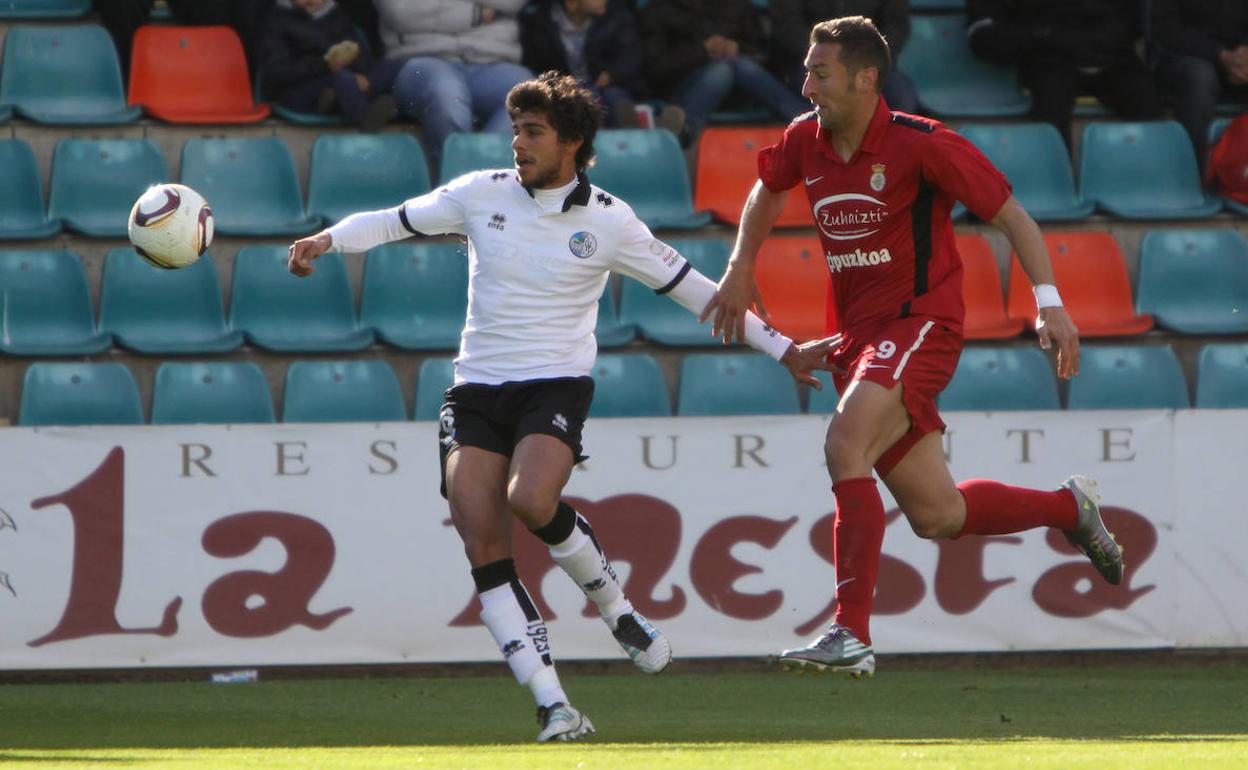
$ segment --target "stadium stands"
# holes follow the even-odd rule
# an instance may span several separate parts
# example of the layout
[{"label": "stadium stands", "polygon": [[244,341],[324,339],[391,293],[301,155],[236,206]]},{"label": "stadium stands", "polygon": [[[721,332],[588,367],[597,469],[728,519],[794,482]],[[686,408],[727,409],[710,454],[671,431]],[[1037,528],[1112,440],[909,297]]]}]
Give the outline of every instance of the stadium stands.
[{"label": "stadium stands", "polygon": [[120,363],[68,363],[38,362],[30,365],[24,375],[18,424],[23,426],[78,425],[138,425],[143,423],[143,413],[137,384],[129,369]]},{"label": "stadium stands", "polygon": [[973,56],[967,41],[965,16],[959,15],[917,16],[911,18],[911,37],[898,59],[899,67],[910,75],[918,90],[921,104],[940,117],[995,117],[1022,116],[1030,110],[1030,99],[1020,91],[1013,70],[988,64]]},{"label": "stadium stands", "polygon": [[365,264],[361,318],[361,326],[374,330],[380,340],[397,347],[416,350],[451,350],[457,348],[466,317],[467,306],[468,260],[465,247],[457,243],[396,243],[379,247],[368,253]]},{"label": "stadium stands", "polygon": [[1084,345],[1081,351],[1080,374],[1070,380],[1067,403],[1068,409],[1182,409],[1190,406],[1187,386],[1180,363],[1169,345],[1125,346]]},{"label": "stadium stands", "polygon": [[245,138],[197,138],[186,140],[182,152],[181,181],[201,193],[213,209],[216,230],[221,234],[243,236],[282,236],[307,234],[322,224],[319,217],[306,215],[294,163],[284,142],[275,137]]},{"label": "stadium stands", "polygon": [[1239,343],[1207,344],[1200,354],[1197,374],[1195,407],[1200,408],[1248,408],[1248,344]]},{"label": "stadium stands", "polygon": [[1093,213],[1094,204],[1080,198],[1076,190],[1067,148],[1056,128],[1048,123],[1024,123],[1020,124],[978,124],[962,126],[959,131],[982,151],[990,161],[1002,171],[1011,182],[1015,196],[1033,218],[1040,222],[1081,220]]},{"label": "stadium stands", "polygon": [[472,171],[497,168],[511,168],[513,164],[512,137],[506,134],[487,132],[483,133],[451,133],[444,142],[441,165],[440,183],[445,184],[454,179]]},{"label": "stadium stands", "polygon": [[19,139],[0,139],[0,179],[4,179],[4,184],[0,184],[0,240],[21,240],[46,238],[60,231],[62,223],[58,220],[51,220],[45,215],[43,191],[33,151],[27,143]]},{"label": "stadium stands", "polygon": [[595,390],[590,412],[591,417],[647,417],[670,416],[671,406],[666,380],[656,360],[648,354],[603,354],[598,357],[593,370]]},{"label": "stadium stands", "polygon": [[963,262],[963,288],[965,307],[964,335],[971,340],[1010,338],[1021,333],[1025,325],[1023,319],[1007,317],[1006,313],[999,271],[992,247],[982,236],[973,234],[957,234],[956,238],[958,250]]},{"label": "stadium stands", "polygon": [[53,19],[75,19],[86,15],[91,9],[91,0],[4,0],[0,5],[0,20]]},{"label": "stadium stands", "polygon": [[[744,204],[758,178],[757,155],[759,150],[777,143],[783,132],[783,126],[740,127],[712,127],[702,133],[698,142],[694,207],[699,210],[709,210],[716,219],[734,225],[739,223]],[[780,227],[809,227],[812,221],[809,204],[805,194],[793,189],[776,223]]]},{"label": "stadium stands", "polygon": [[1132,123],[1089,123],[1083,133],[1080,169],[1080,192],[1084,200],[1094,202],[1102,211],[1128,219],[1192,219],[1208,217],[1222,209],[1221,199],[1202,191],[1194,150],[1182,126],[1172,121]]},{"label": "stadium stands", "polygon": [[[758,255],[756,265],[756,278],[765,306],[769,312],[771,325],[795,340],[802,341],[822,338],[829,329],[835,330],[837,325],[830,298],[830,277],[821,245],[816,237],[800,238],[773,236],[764,243]],[[710,273],[711,280],[718,280],[718,274]]]},{"label": "stadium stands", "polygon": [[454,378],[454,367],[452,358],[427,358],[421,363],[417,378],[413,419],[419,421],[437,420],[444,398],[444,392],[452,386]]},{"label": "stadium stands", "polygon": [[212,424],[273,423],[275,419],[272,401],[267,380],[258,366],[251,362],[164,362],[157,370],[153,387],[151,424]]},{"label": "stadium stands", "polygon": [[116,47],[108,34],[101,26],[50,26],[18,25],[10,29],[4,41],[3,61],[0,65],[0,104],[12,105],[21,116],[40,123],[76,125],[100,125],[132,122],[139,117],[141,110],[126,105]]},{"label": "stadium stands", "polygon": [[1235,229],[1184,230],[1155,230],[1146,234],[1141,245],[1137,305],[1140,312],[1153,315],[1161,327],[1185,334],[1248,334],[1248,241]]},{"label": "stadium stands", "polygon": [[670,132],[660,130],[628,129],[600,131],[594,145],[598,162],[588,171],[591,181],[610,195],[618,196],[629,204],[640,219],[652,228],[692,229],[708,224],[711,219],[710,212],[694,211],[686,161],[677,140]]},{"label": "stadium stands", "polygon": [[84,265],[78,255],[62,250],[0,250],[0,300],[3,324],[0,334],[0,350],[9,355],[35,356],[92,354],[101,352],[112,346],[111,336],[97,331]]},{"label": "stadium stands", "polygon": [[410,198],[426,193],[431,189],[427,163],[422,147],[413,135],[405,133],[382,134],[321,134],[313,146],[309,169],[308,214],[332,224],[355,212],[391,208]]},{"label": "stadium stands", "polygon": [[71,138],[61,140],[56,146],[52,163],[48,218],[62,221],[66,228],[92,237],[119,238],[126,236],[129,213],[134,202],[152,184],[168,181],[172,178],[160,150],[149,139],[84,139]]},{"label": "stadium stands", "polygon": [[[710,321],[700,325],[696,316],[669,297],[656,294],[654,290],[632,278],[622,278],[620,316],[621,323],[634,325],[644,338],[666,345],[681,346],[693,346],[713,344]],[[714,238],[673,240],[668,243],[688,259],[694,269],[716,281],[724,272],[728,256],[728,246],[724,241]]]},{"label": "stadium stands", "polygon": [[951,411],[986,411],[1053,410],[1061,408],[1055,377],[1047,356],[1035,346],[1023,347],[1001,348],[968,347],[964,349],[952,379],[939,398],[939,409]]},{"label": "stadium stands", "polygon": [[129,91],[129,104],[142,106],[152,116],[174,123],[203,124],[228,124],[251,123],[265,119],[271,113],[267,105],[255,104],[242,45],[234,29],[222,26],[191,27],[146,25],[139,29],[133,38]]},{"label": "stadium stands", "polygon": [[390,364],[380,360],[352,360],[348,361],[294,361],[287,369],[285,382],[283,420],[288,423],[361,422],[401,421],[407,418],[402,392],[396,375]]},{"label": "stadium stands", "polygon": [[752,353],[693,353],[686,355],[682,363],[676,413],[681,416],[717,416],[798,414],[800,410],[795,383],[787,371],[767,355]]}]

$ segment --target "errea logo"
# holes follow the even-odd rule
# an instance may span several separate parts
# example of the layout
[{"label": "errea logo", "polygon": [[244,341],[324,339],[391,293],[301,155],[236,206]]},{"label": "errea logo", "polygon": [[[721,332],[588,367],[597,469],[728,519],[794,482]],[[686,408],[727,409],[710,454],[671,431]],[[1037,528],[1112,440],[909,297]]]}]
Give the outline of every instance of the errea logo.
[{"label": "errea logo", "polygon": [[491,216],[491,220],[487,225],[488,228],[501,231],[505,229],[506,217],[501,213],[496,212]]}]

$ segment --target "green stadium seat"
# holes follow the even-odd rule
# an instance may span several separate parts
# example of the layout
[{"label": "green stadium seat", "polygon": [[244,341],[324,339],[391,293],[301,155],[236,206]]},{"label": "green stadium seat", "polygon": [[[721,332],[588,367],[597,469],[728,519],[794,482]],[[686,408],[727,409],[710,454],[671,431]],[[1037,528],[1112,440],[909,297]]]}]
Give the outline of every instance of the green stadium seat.
[{"label": "green stadium seat", "polygon": [[1080,191],[1083,199],[1092,202],[1105,212],[1128,219],[1189,219],[1210,217],[1222,208],[1222,200],[1203,191],[1191,142],[1181,125],[1172,121],[1118,123],[1098,122],[1087,124],[1083,133],[1080,170]]},{"label": "green stadium seat", "polygon": [[1197,408],[1248,408],[1248,344],[1238,343],[1211,344],[1204,347],[1199,358],[1197,377],[1195,404]]},{"label": "green stadium seat", "polygon": [[216,424],[271,423],[275,421],[273,406],[267,379],[258,366],[251,362],[165,362],[157,369],[153,387],[151,424]]},{"label": "green stadium seat", "polygon": [[598,356],[592,374],[595,384],[595,391],[589,415],[593,417],[655,417],[671,415],[671,405],[666,381],[657,361],[649,354],[604,354]]},{"label": "green stadium seat", "polygon": [[1080,220],[1092,214],[1095,205],[1081,199],[1076,191],[1069,154],[1057,129],[1048,123],[1025,123],[1021,124],[982,124],[961,126],[960,133],[979,148],[1005,175],[1013,185],[1015,196],[1034,219],[1041,222]]},{"label": "green stadium seat", "polygon": [[[631,278],[624,278],[621,286],[620,322],[635,326],[642,337],[665,345],[682,346],[703,346],[718,344],[711,334],[711,321],[699,325],[697,316],[668,296],[656,294],[654,290]],[[683,255],[694,268],[716,282],[725,270],[729,254],[727,242],[717,238],[671,240],[669,244]]]},{"label": "green stadium seat", "polygon": [[928,110],[940,116],[973,117],[1025,116],[1031,109],[1030,98],[1020,90],[1013,69],[992,65],[979,59],[971,51],[967,40],[965,16],[959,15],[916,15],[911,17],[911,35],[898,60],[899,68],[909,74],[918,90],[920,101]]},{"label": "green stadium seat", "polygon": [[181,181],[201,193],[213,209],[215,228],[219,234],[235,236],[287,236],[307,234],[321,225],[320,217],[305,215],[298,179],[293,161],[284,143],[276,137],[253,138],[191,138],[184,143],[182,154]]},{"label": "green stadium seat", "polygon": [[441,164],[440,184],[445,184],[462,175],[473,171],[489,169],[513,168],[514,156],[511,145],[512,137],[508,134],[486,132],[452,133],[444,140]]},{"label": "green stadium seat", "polygon": [[336,111],[330,113],[304,112],[292,109],[268,98],[265,88],[262,75],[262,68],[258,68],[255,73],[253,90],[255,104],[261,104],[271,102],[270,106],[273,114],[297,125],[313,127],[341,126],[345,124],[345,120],[341,113]]},{"label": "green stadium seat", "polygon": [[612,290],[613,286],[609,282],[599,301],[597,322],[595,336],[599,348],[605,348],[622,346],[634,340],[636,336],[636,330],[634,325],[630,323],[624,323],[620,320]]},{"label": "green stadium seat", "polygon": [[12,110],[9,106],[5,105],[0,105],[0,123],[7,122],[12,116]]},{"label": "green stadium seat", "polygon": [[141,353],[160,355],[166,354],[219,353],[235,350],[243,344],[243,334],[227,327],[217,269],[210,254],[206,254],[190,266],[176,270],[166,270],[150,265],[130,247],[119,247],[107,253],[102,271],[100,309],[100,330],[112,335],[120,345]]},{"label": "green stadium seat", "polygon": [[415,397],[414,420],[419,421],[437,420],[443,403],[445,391],[452,386],[454,378],[454,364],[452,358],[427,358],[422,362],[418,372]]},{"label": "green stadium seat", "polygon": [[950,411],[989,411],[1056,410],[1061,408],[1056,382],[1052,367],[1046,355],[1036,347],[1004,348],[985,348],[974,347],[964,349],[951,381],[939,397],[939,409]]},{"label": "green stadium seat", "polygon": [[912,11],[916,11],[923,13],[934,11],[948,11],[963,10],[965,7],[965,0],[910,0],[910,7]]},{"label": "green stadium seat", "polygon": [[91,0],[3,0],[0,4],[0,20],[19,19],[76,19],[87,15],[91,9]]},{"label": "green stadium seat", "polygon": [[775,361],[761,353],[700,353],[686,355],[682,364],[677,407],[677,414],[681,416],[719,416],[796,414],[800,411],[795,383],[789,373]]},{"label": "green stadium seat", "polygon": [[287,247],[283,245],[252,246],[242,247],[235,257],[231,296],[231,327],[244,333],[250,342],[266,349],[284,352],[334,352],[363,350],[373,343],[372,329],[361,327],[355,312],[352,290],[342,255],[335,252],[326,253],[315,261],[316,272],[305,278],[295,277],[287,269]]},{"label": "green stadium seat", "polygon": [[406,409],[398,379],[392,367],[383,360],[354,360],[350,361],[294,361],[287,369],[283,402],[283,423],[366,422],[402,421],[406,419]]},{"label": "green stadium seat", "polygon": [[1180,363],[1169,345],[1149,346],[1086,346],[1081,348],[1080,373],[1070,381],[1067,405],[1069,409],[1181,409],[1190,407],[1187,385]]},{"label": "green stadium seat", "polygon": [[49,26],[17,25],[9,29],[4,42],[3,60],[0,64],[0,104],[12,105],[21,116],[39,123],[69,125],[96,125],[134,122],[141,114],[140,108],[126,106],[119,61],[113,40],[103,27],[97,25],[77,26]]},{"label": "green stadium seat", "polygon": [[308,213],[335,224],[354,212],[393,208],[406,200],[428,192],[431,188],[424,152],[415,137],[406,133],[381,134],[322,134],[314,143],[310,163]]},{"label": "green stadium seat", "polygon": [[0,179],[4,179],[4,184],[0,184],[0,240],[29,240],[46,238],[59,232],[62,226],[60,220],[50,220],[45,214],[43,193],[35,157],[29,145],[18,139],[0,139]]},{"label": "green stadium seat", "polygon": [[1151,314],[1162,327],[1185,334],[1248,334],[1248,242],[1240,232],[1231,229],[1183,230],[1155,230],[1146,234],[1141,245],[1137,305],[1138,312]]},{"label": "green stadium seat", "polygon": [[156,183],[170,181],[171,175],[160,150],[148,139],[85,139],[67,138],[58,142],[53,156],[50,187],[49,218],[62,220],[66,228],[93,237],[126,238],[129,215],[133,204],[147,188]]},{"label": "green stadium seat", "polygon": [[132,374],[124,365],[115,362],[95,363],[36,362],[27,368],[23,381],[18,424],[24,426],[116,425],[139,425],[144,422],[138,387]]},{"label": "green stadium seat", "polygon": [[382,246],[369,252],[365,261],[362,298],[361,325],[374,331],[383,342],[400,348],[416,350],[448,350],[458,348],[467,313],[468,259],[463,246],[455,242],[434,243],[399,243]]},{"label": "green stadium seat", "polygon": [[0,351],[10,355],[79,355],[103,352],[112,345],[111,335],[97,331],[85,269],[78,255],[62,250],[0,250],[0,301],[3,313],[3,333],[0,337]]},{"label": "green stadium seat", "polygon": [[695,212],[692,205],[692,194],[686,161],[676,137],[668,131],[639,129],[610,129],[600,131],[595,141],[596,162],[589,172],[591,181],[610,195],[618,196],[629,204],[640,219],[652,228],[699,228],[711,222],[711,212]]}]

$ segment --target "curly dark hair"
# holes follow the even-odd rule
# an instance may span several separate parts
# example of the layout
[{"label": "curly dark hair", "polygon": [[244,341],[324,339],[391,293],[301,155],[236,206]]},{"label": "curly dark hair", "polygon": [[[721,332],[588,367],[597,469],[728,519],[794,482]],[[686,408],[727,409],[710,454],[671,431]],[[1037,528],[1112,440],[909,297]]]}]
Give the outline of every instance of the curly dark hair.
[{"label": "curly dark hair", "polygon": [[535,112],[545,114],[562,142],[584,140],[574,159],[579,171],[591,166],[594,158],[593,142],[602,118],[602,109],[595,95],[574,77],[551,70],[536,78],[519,83],[510,90],[506,99],[508,113],[513,119],[521,113]]},{"label": "curly dark hair", "polygon": [[891,68],[891,57],[888,43],[870,19],[862,16],[848,16],[817,23],[812,29],[810,39],[811,44],[825,43],[841,45],[839,61],[845,65],[851,74],[867,68],[877,69],[876,92],[880,91],[884,80]]}]

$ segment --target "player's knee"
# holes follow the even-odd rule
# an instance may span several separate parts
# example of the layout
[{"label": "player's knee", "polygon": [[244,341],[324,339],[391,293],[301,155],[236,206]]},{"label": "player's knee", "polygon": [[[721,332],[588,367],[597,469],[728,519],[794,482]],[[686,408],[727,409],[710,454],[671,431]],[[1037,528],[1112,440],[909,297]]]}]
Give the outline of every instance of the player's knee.
[{"label": "player's knee", "polygon": [[922,539],[944,539],[956,537],[961,531],[963,524],[958,518],[954,509],[948,505],[936,505],[912,506],[904,511],[908,521],[914,533]]},{"label": "player's knee", "polygon": [[950,527],[949,523],[936,518],[926,519],[919,519],[911,518],[909,522],[914,533],[921,538],[926,539],[939,539],[952,537],[958,533],[950,531]]},{"label": "player's knee", "polygon": [[508,504],[513,513],[530,529],[539,528],[548,522],[554,512],[559,501],[558,490],[553,493],[536,485],[523,483],[512,483],[507,495]]},{"label": "player's knee", "polygon": [[854,477],[869,474],[871,465],[867,460],[862,447],[859,442],[842,432],[831,430],[828,434],[824,445],[825,458],[829,472],[834,480]]}]

